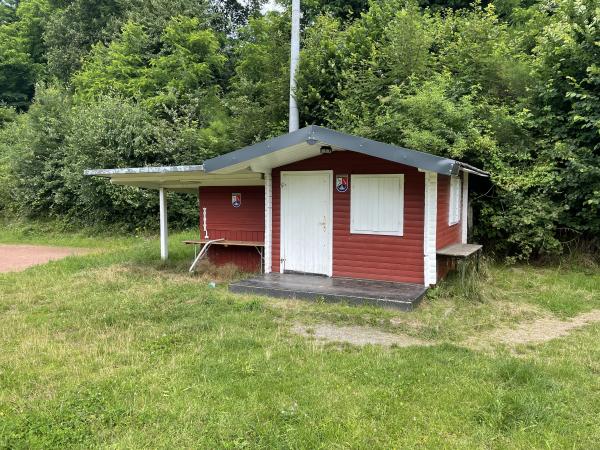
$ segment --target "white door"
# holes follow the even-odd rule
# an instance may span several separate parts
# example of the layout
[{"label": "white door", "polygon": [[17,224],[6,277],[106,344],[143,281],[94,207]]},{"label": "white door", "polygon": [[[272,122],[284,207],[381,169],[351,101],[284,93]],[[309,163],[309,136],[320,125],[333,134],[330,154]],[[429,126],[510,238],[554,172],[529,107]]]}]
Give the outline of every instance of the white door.
[{"label": "white door", "polygon": [[300,172],[281,172],[281,270],[286,271],[332,275],[332,210],[333,176],[331,171],[304,171]]}]

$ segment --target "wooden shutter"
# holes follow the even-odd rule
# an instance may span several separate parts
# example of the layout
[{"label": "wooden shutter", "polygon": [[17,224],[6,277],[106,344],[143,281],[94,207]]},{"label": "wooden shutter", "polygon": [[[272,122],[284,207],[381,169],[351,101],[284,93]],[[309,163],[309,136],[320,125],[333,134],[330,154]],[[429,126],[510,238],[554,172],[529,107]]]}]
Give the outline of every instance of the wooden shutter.
[{"label": "wooden shutter", "polygon": [[385,175],[352,175],[350,188],[351,198],[351,232],[358,234],[403,235],[403,213],[404,179],[403,174],[387,174]]}]

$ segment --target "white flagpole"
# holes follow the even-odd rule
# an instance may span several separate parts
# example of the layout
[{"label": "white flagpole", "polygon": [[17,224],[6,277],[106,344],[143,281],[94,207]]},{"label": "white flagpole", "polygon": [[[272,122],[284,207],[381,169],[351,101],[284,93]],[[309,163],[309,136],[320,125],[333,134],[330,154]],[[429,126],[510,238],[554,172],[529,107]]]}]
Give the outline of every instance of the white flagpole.
[{"label": "white flagpole", "polygon": [[299,112],[295,96],[296,84],[296,73],[299,59],[300,45],[300,0],[292,0],[291,33],[291,47],[290,70],[290,88],[289,111],[289,133],[299,129]]}]

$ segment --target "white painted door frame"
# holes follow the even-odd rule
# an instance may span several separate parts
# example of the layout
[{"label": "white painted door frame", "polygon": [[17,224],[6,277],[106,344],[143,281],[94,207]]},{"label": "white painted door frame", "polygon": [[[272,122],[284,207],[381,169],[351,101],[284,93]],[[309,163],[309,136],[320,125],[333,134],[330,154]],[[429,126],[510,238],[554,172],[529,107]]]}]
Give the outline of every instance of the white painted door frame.
[{"label": "white painted door frame", "polygon": [[[284,261],[286,258],[285,252],[286,224],[285,214],[288,207],[295,205],[285,205],[285,195],[283,191],[284,183],[285,176],[296,176],[320,174],[326,174],[328,178],[327,200],[328,204],[326,222],[326,238],[328,241],[328,254],[326,254],[327,260],[326,265],[327,267],[325,275],[332,276],[333,270],[333,170],[317,170],[313,171],[281,171],[280,201],[281,202],[280,209],[280,272],[283,273],[285,269],[285,265]],[[310,197],[310,191],[305,194]]]}]

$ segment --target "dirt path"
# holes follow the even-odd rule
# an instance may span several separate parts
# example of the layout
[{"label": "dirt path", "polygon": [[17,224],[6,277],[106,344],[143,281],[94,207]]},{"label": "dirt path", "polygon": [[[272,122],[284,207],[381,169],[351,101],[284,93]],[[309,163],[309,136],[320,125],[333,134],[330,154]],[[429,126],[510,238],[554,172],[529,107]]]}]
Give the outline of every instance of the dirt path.
[{"label": "dirt path", "polygon": [[600,322],[600,310],[594,310],[589,312],[581,314],[569,320],[563,320],[553,317],[543,317],[530,322],[525,322],[517,324],[515,328],[505,327],[501,327],[494,330],[484,336],[475,336],[464,343],[471,348],[484,348],[496,344],[502,344],[508,346],[513,346],[521,344],[540,344],[561,337],[566,336],[572,331],[593,323]]},{"label": "dirt path", "polygon": [[[502,345],[510,347],[521,344],[540,344],[557,338],[567,336],[571,331],[593,323],[600,322],[600,310],[593,311],[581,314],[569,320],[562,320],[552,317],[543,317],[533,321],[519,323],[515,328],[501,327],[484,334],[478,334],[458,344],[477,350],[487,349],[497,345]],[[403,334],[384,332],[371,327],[351,326],[338,326],[333,324],[322,323],[314,325],[305,325],[297,324],[292,327],[291,332],[309,338],[314,338],[321,341],[347,343],[359,346],[363,346],[368,344],[400,347],[433,345],[441,342],[423,340]]]},{"label": "dirt path", "polygon": [[62,247],[39,246],[33,245],[14,245],[0,244],[0,273],[23,270],[31,266],[41,264],[47,263],[48,261],[61,259],[73,255],[78,255],[87,253],[91,250],[86,249]]}]

